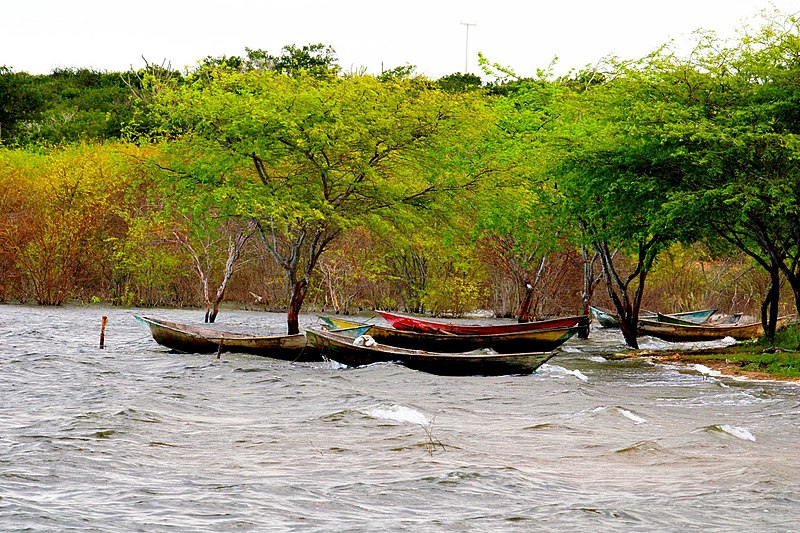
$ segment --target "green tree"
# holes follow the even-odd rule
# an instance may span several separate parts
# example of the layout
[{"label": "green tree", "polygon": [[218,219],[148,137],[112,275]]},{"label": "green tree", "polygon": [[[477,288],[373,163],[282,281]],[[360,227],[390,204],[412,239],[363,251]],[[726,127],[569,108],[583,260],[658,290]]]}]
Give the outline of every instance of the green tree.
[{"label": "green tree", "polygon": [[800,310],[800,162],[800,125],[796,106],[800,99],[800,27],[796,18],[773,15],[757,31],[746,29],[735,42],[724,42],[711,33],[701,33],[692,54],[684,58],[665,50],[650,60],[647,66],[651,74],[646,94],[663,109],[681,110],[658,115],[657,125],[640,123],[639,128],[659,148],[652,159],[675,175],[667,206],[673,223],[700,229],[696,237],[721,238],[751,256],[769,275],[770,283],[762,308],[762,321],[769,337],[773,336],[778,315],[781,274],[789,281],[795,296],[795,306]]},{"label": "green tree", "polygon": [[299,73],[291,77],[272,71],[233,72],[224,71],[198,82],[159,91],[159,110],[167,124],[181,130],[181,144],[197,155],[188,167],[174,164],[177,179],[214,184],[217,196],[235,207],[237,215],[254,220],[263,246],[285,271],[291,295],[287,318],[289,334],[299,331],[298,316],[318,261],[331,242],[355,224],[398,208],[430,205],[439,195],[472,186],[485,171],[480,160],[487,155],[480,149],[485,131],[492,123],[489,111],[479,99],[448,95],[412,81],[380,82],[371,76],[321,77]]},{"label": "green tree", "polygon": [[[638,317],[647,276],[659,251],[681,236],[684,228],[671,222],[664,206],[679,176],[674,168],[663,161],[658,134],[665,116],[686,118],[684,109],[650,98],[648,94],[653,75],[648,71],[619,64],[615,75],[606,77],[603,83],[573,88],[572,94],[559,100],[552,112],[558,117],[554,126],[548,130],[549,149],[557,155],[548,167],[563,201],[564,215],[579,228],[583,244],[592,248],[599,258],[608,295],[620,317],[621,330],[627,344],[638,348],[637,333]],[[628,261],[618,261],[623,257],[632,260],[632,268],[627,268]]]},{"label": "green tree", "polygon": [[26,73],[15,73],[8,67],[0,66],[0,145],[8,145],[18,134],[24,123],[38,120],[46,105],[39,88],[36,83],[36,78]]}]

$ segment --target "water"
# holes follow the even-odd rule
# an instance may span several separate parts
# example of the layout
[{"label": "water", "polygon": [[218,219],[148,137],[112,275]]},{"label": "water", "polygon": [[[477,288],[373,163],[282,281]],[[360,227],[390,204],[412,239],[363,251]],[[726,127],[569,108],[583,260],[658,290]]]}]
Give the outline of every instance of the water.
[{"label": "water", "polygon": [[[796,465],[800,428],[800,386],[791,383],[733,380],[704,368],[653,364],[645,358],[607,359],[597,354],[622,342],[618,332],[595,330],[589,340],[570,339],[560,354],[531,377],[438,377],[387,364],[358,369],[335,368],[329,363],[296,364],[238,354],[208,355],[173,354],[158,346],[127,310],[88,308],[57,309],[0,305],[0,395],[0,531],[208,531],[800,531],[800,472]],[[220,324],[283,330],[284,315],[223,311]],[[202,311],[150,310],[144,314],[187,322],[202,320]],[[101,315],[108,315],[105,350],[98,349]],[[315,324],[315,316],[304,316],[300,325]]]}]

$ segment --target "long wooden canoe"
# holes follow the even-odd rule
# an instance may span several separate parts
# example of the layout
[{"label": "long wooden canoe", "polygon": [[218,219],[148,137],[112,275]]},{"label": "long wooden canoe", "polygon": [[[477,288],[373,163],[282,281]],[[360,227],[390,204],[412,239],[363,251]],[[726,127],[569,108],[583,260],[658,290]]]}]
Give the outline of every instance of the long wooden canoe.
[{"label": "long wooden canoe", "polygon": [[327,358],[343,365],[354,367],[363,366],[381,362],[394,362],[413,369],[439,375],[453,376],[530,374],[555,355],[551,352],[503,354],[493,353],[439,353],[421,350],[408,349],[377,343],[373,345],[355,345],[352,338],[329,331],[310,329],[306,332],[310,342]]},{"label": "long wooden canoe", "polygon": [[709,318],[716,313],[717,309],[704,309],[702,310],[668,314],[657,313],[657,321],[662,322],[681,324],[703,324],[708,322]]},{"label": "long wooden canoe", "polygon": [[[650,335],[671,342],[688,342],[718,340],[729,337],[739,340],[746,340],[758,338],[764,335],[764,329],[760,322],[746,324],[720,325],[698,324],[676,324],[647,320],[639,320],[638,331],[639,336]],[[785,328],[788,324],[792,317],[786,316],[778,318],[777,330]]]},{"label": "long wooden canoe", "polygon": [[[716,311],[716,309],[705,309],[701,310],[666,314],[644,311],[640,312],[639,319],[680,324],[696,324],[705,323]],[[619,319],[617,314],[601,308],[594,307],[590,307],[591,313],[601,326],[610,328],[619,327]]]},{"label": "long wooden canoe", "polygon": [[531,331],[535,330],[578,326],[583,325],[588,328],[588,317],[578,315],[546,320],[530,322],[483,325],[479,324],[464,324],[419,318],[386,311],[377,310],[375,311],[397,330],[412,331],[435,334],[474,335],[498,334]]},{"label": "long wooden canoe", "polygon": [[460,335],[441,333],[424,333],[401,330],[380,326],[372,326],[367,333],[380,343],[392,346],[413,349],[447,353],[464,352],[480,349],[491,349],[501,353],[517,353],[551,351],[557,348],[576,334],[581,330],[581,326],[551,328],[508,333],[475,335]]},{"label": "long wooden canoe", "polygon": [[314,346],[308,344],[306,337],[303,333],[292,335],[259,336],[236,332],[219,330],[215,328],[193,325],[135,315],[136,320],[148,327],[153,338],[157,343],[178,352],[191,353],[206,353],[227,352],[244,353],[294,361],[319,361],[323,359]]}]

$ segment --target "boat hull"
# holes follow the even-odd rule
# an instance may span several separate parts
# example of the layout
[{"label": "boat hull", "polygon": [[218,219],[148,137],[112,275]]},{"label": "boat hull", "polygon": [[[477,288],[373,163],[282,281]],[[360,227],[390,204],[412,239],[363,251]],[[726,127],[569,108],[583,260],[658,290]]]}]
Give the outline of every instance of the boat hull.
[{"label": "boat hull", "polygon": [[323,330],[308,330],[307,334],[310,342],[328,359],[347,366],[356,367],[388,362],[397,363],[412,369],[438,375],[455,376],[486,376],[531,374],[540,366],[554,356],[553,352],[504,354],[492,353],[437,353],[420,350],[414,350],[384,345],[379,343],[372,346],[354,346],[352,338]]},{"label": "boat hull", "polygon": [[588,328],[588,317],[578,315],[547,320],[530,322],[485,325],[471,324],[462,324],[425,319],[379,310],[375,311],[397,330],[436,334],[473,335],[499,334],[520,332],[563,327],[584,326]]},{"label": "boat hull", "polygon": [[[648,311],[644,311],[639,314],[639,320],[646,320],[679,324],[698,324],[705,323],[716,311],[716,309],[705,309],[696,311],[682,312],[670,314],[655,313]],[[604,309],[593,307],[589,307],[594,318],[601,326],[609,328],[619,328],[619,317],[614,313]]]},{"label": "boat hull", "polygon": [[[671,342],[686,342],[709,341],[731,337],[737,340],[747,340],[759,338],[765,334],[761,323],[727,325],[677,324],[645,320],[640,320],[638,327],[639,336],[649,335]],[[776,329],[780,330],[787,326],[791,317],[780,317]]]},{"label": "boat hull", "polygon": [[544,329],[511,333],[476,335],[460,335],[437,333],[424,333],[400,330],[378,326],[373,326],[367,333],[380,343],[396,347],[446,353],[465,352],[478,349],[491,349],[500,353],[546,352],[556,349],[579,332],[582,327],[565,327]]},{"label": "boat hull", "polygon": [[242,353],[293,361],[319,361],[323,359],[316,349],[308,343],[304,334],[289,335],[259,336],[211,328],[140,316],[134,316],[138,321],[148,327],[153,338],[157,343],[174,351],[186,353],[212,353],[223,352]]}]

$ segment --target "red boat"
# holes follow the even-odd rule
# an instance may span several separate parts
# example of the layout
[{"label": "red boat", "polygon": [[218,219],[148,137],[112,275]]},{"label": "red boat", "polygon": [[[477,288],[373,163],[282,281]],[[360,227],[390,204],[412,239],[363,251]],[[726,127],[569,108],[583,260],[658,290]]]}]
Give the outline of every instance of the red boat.
[{"label": "red boat", "polygon": [[497,334],[520,332],[542,329],[581,326],[588,327],[588,317],[579,315],[539,321],[529,322],[486,325],[470,324],[464,324],[424,319],[409,316],[385,311],[375,310],[380,315],[396,329],[400,330],[439,334],[466,335],[474,335]]}]

